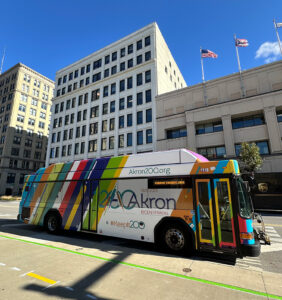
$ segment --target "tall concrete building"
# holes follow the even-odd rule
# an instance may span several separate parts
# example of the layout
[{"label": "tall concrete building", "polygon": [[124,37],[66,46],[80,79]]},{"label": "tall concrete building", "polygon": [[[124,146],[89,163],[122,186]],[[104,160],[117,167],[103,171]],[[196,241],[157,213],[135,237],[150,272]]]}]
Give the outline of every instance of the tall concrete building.
[{"label": "tall concrete building", "polygon": [[263,168],[259,171],[265,173],[282,172],[282,68],[282,60],[276,62],[247,70],[242,73],[243,91],[241,85],[239,73],[234,74],[208,81],[206,85],[206,104],[204,100],[204,87],[202,83],[179,90],[163,94],[156,98],[158,138],[157,150],[166,150],[180,148],[187,148],[195,151],[211,159],[235,158],[239,156],[241,142],[256,143],[264,159]]},{"label": "tall concrete building", "polygon": [[32,173],[40,167],[44,166],[47,147],[48,133],[48,128],[50,119],[52,99],[54,91],[54,82],[21,63],[20,62],[0,75],[0,195],[20,195],[24,180],[24,176]]},{"label": "tall concrete building", "polygon": [[46,164],[91,158],[145,152],[156,150],[156,116],[155,96],[159,94],[185,87],[186,83],[156,23],[153,23],[98,51],[56,72],[56,85],[49,143]]}]

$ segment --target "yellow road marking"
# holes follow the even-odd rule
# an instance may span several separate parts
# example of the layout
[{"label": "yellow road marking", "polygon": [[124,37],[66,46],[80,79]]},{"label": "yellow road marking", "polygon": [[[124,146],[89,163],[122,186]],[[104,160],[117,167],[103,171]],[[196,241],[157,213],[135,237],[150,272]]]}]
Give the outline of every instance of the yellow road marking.
[{"label": "yellow road marking", "polygon": [[25,275],[27,275],[34,278],[41,280],[48,283],[52,285],[56,283],[56,281],[49,279],[45,277],[39,275],[32,272],[30,272]]},{"label": "yellow road marking", "polygon": [[282,224],[265,224],[265,226],[269,226],[282,227]]}]

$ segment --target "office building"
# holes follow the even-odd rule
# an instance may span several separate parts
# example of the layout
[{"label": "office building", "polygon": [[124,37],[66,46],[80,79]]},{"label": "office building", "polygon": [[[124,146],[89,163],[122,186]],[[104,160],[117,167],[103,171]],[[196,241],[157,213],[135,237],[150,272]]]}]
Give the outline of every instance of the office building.
[{"label": "office building", "polygon": [[47,147],[48,129],[50,118],[51,105],[54,89],[54,82],[28,67],[23,64],[19,63],[0,75],[0,195],[20,195],[21,193],[25,175],[33,173],[39,168],[45,165],[45,159]]},{"label": "office building", "polygon": [[156,23],[151,24],[60,70],[56,74],[55,98],[53,102],[50,139],[49,140],[46,165],[53,163],[71,161],[97,157],[114,156],[135,153],[147,152],[156,150],[156,118],[155,96],[159,94],[182,88],[186,86],[184,79]]},{"label": "office building", "polygon": [[195,151],[211,159],[238,158],[242,142],[256,143],[264,160],[261,172],[269,173],[282,171],[282,146],[281,142],[282,132],[282,60],[251,69],[242,72],[242,83],[238,73],[205,82],[206,96],[206,102],[203,83],[160,95],[156,98],[157,118],[157,150],[166,150],[180,148],[187,148]]}]

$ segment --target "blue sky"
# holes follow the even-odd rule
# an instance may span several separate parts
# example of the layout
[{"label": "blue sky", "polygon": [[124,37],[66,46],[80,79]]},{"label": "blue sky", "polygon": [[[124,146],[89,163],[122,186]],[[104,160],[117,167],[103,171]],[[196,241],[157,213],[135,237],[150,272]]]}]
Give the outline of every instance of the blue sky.
[{"label": "blue sky", "polygon": [[[218,54],[218,59],[206,58],[204,62],[206,81],[238,71],[233,36],[235,32],[238,38],[247,38],[250,44],[249,48],[239,48],[242,69],[249,69],[281,58],[278,49],[278,45],[272,19],[276,18],[277,22],[282,22],[282,0],[213,0],[205,0],[201,1],[193,0],[144,0],[140,1],[128,0],[67,0],[55,0],[43,1],[27,0],[1,1],[0,51],[1,55],[6,45],[6,58],[4,64],[3,71],[20,62],[24,63],[49,78],[54,79],[57,70],[155,21],[157,22],[164,37],[188,85],[195,84],[201,81],[201,70],[199,50],[200,46],[213,51]],[[282,28],[280,28],[280,36],[282,39]]]}]

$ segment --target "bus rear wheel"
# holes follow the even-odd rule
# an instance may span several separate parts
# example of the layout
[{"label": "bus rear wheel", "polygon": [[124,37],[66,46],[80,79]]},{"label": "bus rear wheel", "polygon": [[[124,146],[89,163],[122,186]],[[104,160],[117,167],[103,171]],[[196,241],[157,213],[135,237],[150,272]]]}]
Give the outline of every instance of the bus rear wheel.
[{"label": "bus rear wheel", "polygon": [[189,235],[184,228],[184,227],[179,224],[175,223],[173,223],[165,226],[164,230],[162,232],[162,243],[167,251],[177,254],[190,255],[191,253],[191,245],[188,243],[190,242]]},{"label": "bus rear wheel", "polygon": [[47,228],[48,233],[55,234],[59,232],[60,226],[60,220],[56,213],[49,213],[46,217],[45,224],[46,230]]}]

